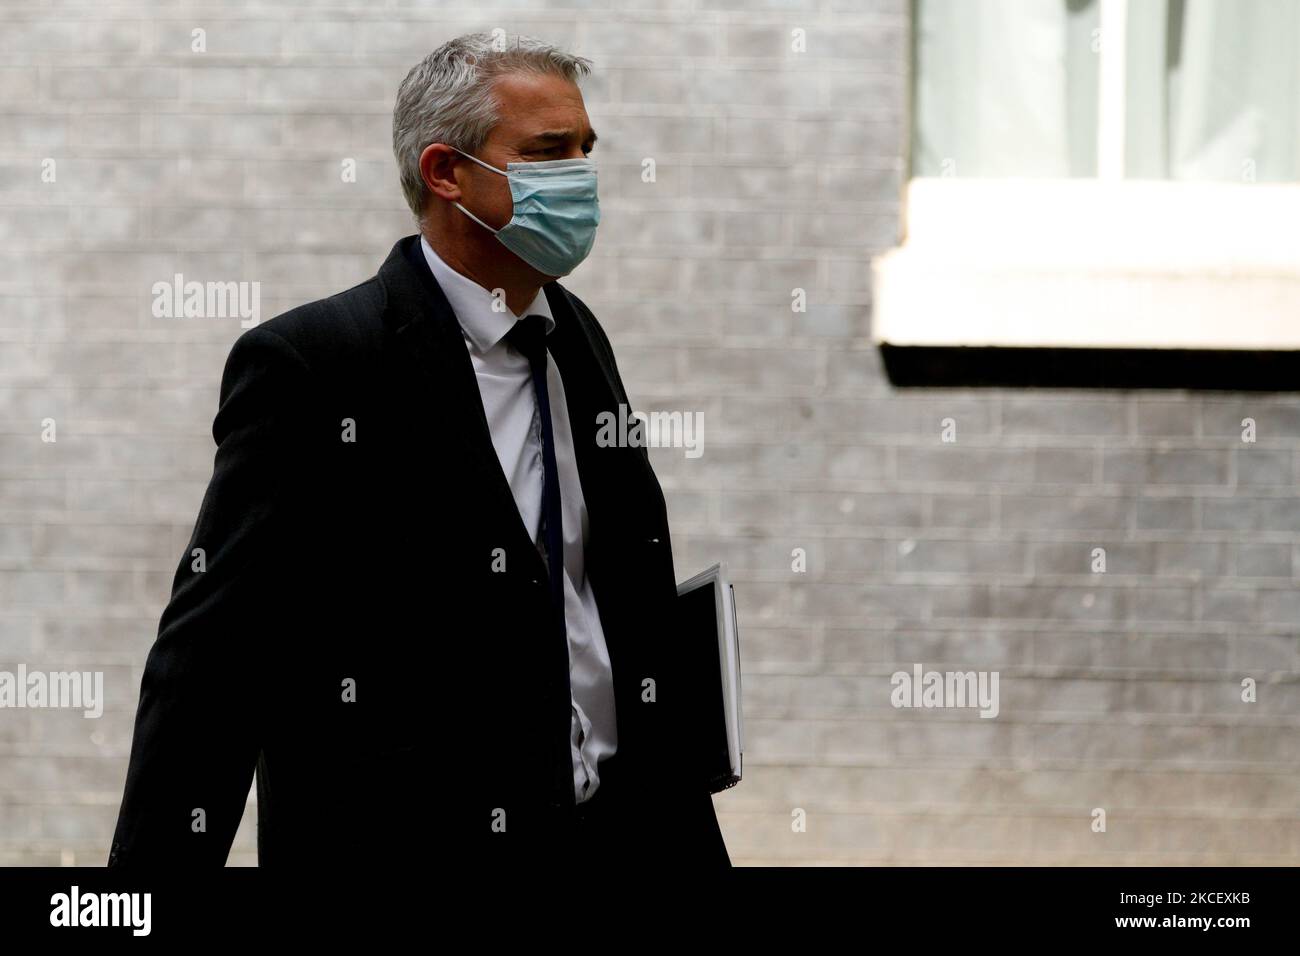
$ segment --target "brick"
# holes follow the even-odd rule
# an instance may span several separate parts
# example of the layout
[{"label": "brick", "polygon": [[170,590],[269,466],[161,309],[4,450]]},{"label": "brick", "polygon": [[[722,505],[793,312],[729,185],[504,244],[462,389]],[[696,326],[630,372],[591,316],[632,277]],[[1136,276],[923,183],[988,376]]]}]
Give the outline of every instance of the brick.
[{"label": "brick", "polygon": [[[1196,500],[1189,498],[1154,498],[1142,497],[1135,502],[1135,515],[1136,527],[1140,530],[1192,530],[1196,524]],[[1212,527],[1207,520],[1206,527]],[[1211,502],[1207,500],[1207,507]]]},{"label": "brick", "polygon": [[1245,427],[1240,423],[1247,418],[1255,419],[1256,438],[1257,442],[1270,442],[1280,438],[1293,439],[1300,437],[1300,404],[1293,398],[1275,398],[1264,396],[1249,396],[1225,402],[1207,401],[1203,407],[1204,435],[1230,439],[1240,444]]},{"label": "brick", "polygon": [[1007,529],[1049,528],[1053,529],[1124,530],[1129,526],[1133,503],[1127,499],[1119,497],[1095,497],[1047,496],[1027,494],[1004,498],[1001,511],[1001,525]]},{"label": "brick", "polygon": [[927,669],[967,671],[973,669],[994,670],[1028,660],[1032,644],[1032,637],[1027,634],[969,629],[964,622],[956,630],[912,631],[897,634],[895,658],[907,654],[924,663]]},{"label": "brick", "polygon": [[99,100],[146,100],[154,102],[172,100],[179,98],[180,75],[177,70],[160,67],[124,67],[108,71],[73,67],[55,68],[50,72],[53,98],[74,101]]},{"label": "brick", "polygon": [[1228,478],[1228,459],[1223,451],[1197,450],[1170,450],[1159,448],[1136,451],[1124,450],[1103,450],[1102,480],[1107,482],[1134,483],[1145,485],[1174,484],[1225,484]]},{"label": "brick", "polygon": [[1227,573],[1228,557],[1228,548],[1221,543],[1200,541],[1159,542],[1155,546],[1155,571],[1162,576],[1177,575],[1189,575],[1199,578],[1221,577]]},{"label": "brick", "polygon": [[1095,480],[1098,456],[1093,450],[1049,447],[1038,447],[1033,449],[1033,473],[1032,480],[1038,483],[1054,483],[1084,486],[1092,484]]},{"label": "brick", "polygon": [[917,539],[910,551],[900,551],[897,560],[898,571],[905,573],[976,574],[1017,573],[1026,569],[1026,551],[1022,543],[1003,541],[971,541],[936,539]]},{"label": "brick", "polygon": [[[1039,574],[1061,574],[1078,576],[1080,580],[1111,581],[1115,576],[1136,575],[1149,575],[1155,573],[1158,565],[1158,545],[1147,542],[1126,542],[1103,535],[1091,540],[1084,539],[1058,542],[1035,542],[1024,547],[1030,551],[1034,573]],[[1098,548],[1105,549],[1105,571],[1094,571],[1093,551]]]},{"label": "brick", "polygon": [[1200,419],[1198,403],[1184,400],[1182,401],[1139,401],[1134,404],[1135,424],[1135,434],[1142,436],[1195,436]]},{"label": "brick", "polygon": [[1102,586],[1104,582],[1098,581],[1096,586],[1060,586],[1056,585],[1000,586],[993,598],[993,612],[997,617],[1016,618],[1049,619],[1063,621],[1113,621],[1123,619],[1127,602],[1123,591],[1113,586]]},{"label": "brick", "polygon": [[1286,544],[1257,544],[1243,543],[1235,546],[1236,561],[1235,574],[1240,577],[1290,577],[1292,573],[1292,566],[1291,546]]},{"label": "brick", "polygon": [[1120,401],[1073,400],[1009,397],[1002,401],[1002,426],[1005,434],[1017,436],[1119,436],[1127,433],[1127,416],[1125,407]]},{"label": "brick", "polygon": [[1243,486],[1291,486],[1295,480],[1291,452],[1287,449],[1274,449],[1262,448],[1258,445],[1247,445],[1232,451],[1232,462],[1235,469],[1237,484]]},{"label": "brick", "polygon": [[984,494],[961,495],[953,494],[936,494],[930,497],[930,516],[927,525],[935,529],[986,529],[994,526],[994,517],[998,503],[992,495]]},{"label": "brick", "polygon": [[984,448],[954,443],[920,448],[902,447],[897,452],[897,477],[906,481],[929,482],[1024,483],[1032,479],[1033,449],[1012,447]]}]

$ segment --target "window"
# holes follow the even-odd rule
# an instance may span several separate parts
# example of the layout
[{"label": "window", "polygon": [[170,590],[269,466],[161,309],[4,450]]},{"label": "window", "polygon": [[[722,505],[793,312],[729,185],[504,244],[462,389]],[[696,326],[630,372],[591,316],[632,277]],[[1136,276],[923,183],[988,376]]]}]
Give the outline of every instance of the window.
[{"label": "window", "polygon": [[1300,353],[1300,172],[1300,4],[1290,0],[914,0],[913,127],[903,244],[875,262],[874,337],[883,349],[970,348],[1258,351]]}]

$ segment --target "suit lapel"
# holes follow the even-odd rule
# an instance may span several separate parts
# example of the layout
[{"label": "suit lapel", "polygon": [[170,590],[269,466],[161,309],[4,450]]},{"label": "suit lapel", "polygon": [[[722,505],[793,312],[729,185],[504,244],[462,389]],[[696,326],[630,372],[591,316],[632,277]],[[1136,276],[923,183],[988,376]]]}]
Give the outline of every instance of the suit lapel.
[{"label": "suit lapel", "polygon": [[[512,491],[495,452],[473,367],[455,314],[423,258],[418,235],[398,241],[379,272],[386,290],[385,322],[394,331],[420,399],[430,409],[471,410],[466,414],[443,415],[436,440],[459,443],[461,457],[489,498],[490,506],[512,516],[508,554],[525,553],[534,577],[546,578],[545,566],[520,517]],[[580,481],[588,513],[588,540],[585,563],[592,577],[603,622],[616,620],[603,603],[597,568],[606,557],[617,560],[619,535],[638,521],[624,509],[623,502],[640,500],[646,481],[654,476],[647,459],[638,447],[599,447],[596,442],[598,413],[607,411],[618,417],[618,400],[611,375],[597,359],[600,353],[593,335],[557,282],[542,286],[557,325],[546,338],[547,348],[562,376]],[[611,655],[616,654],[617,637],[610,628],[605,634]]]},{"label": "suit lapel", "polygon": [[424,260],[417,235],[400,239],[379,271],[386,291],[385,322],[395,335],[412,381],[427,409],[448,411],[439,418],[436,441],[459,446],[456,458],[472,470],[473,485],[483,489],[492,510],[513,516],[508,522],[512,540],[505,543],[508,556],[523,555],[534,577],[546,578],[546,567],[520,516],[514,497],[493,445],[474,369],[455,314]]},{"label": "suit lapel", "polygon": [[547,338],[548,348],[562,374],[580,478],[593,532],[605,529],[607,520],[626,521],[627,515],[618,504],[619,500],[635,499],[641,492],[640,482],[654,475],[647,460],[638,448],[630,446],[600,447],[597,443],[597,416],[605,411],[619,420],[618,400],[611,373],[598,359],[600,353],[592,332],[569,301],[567,293],[554,281],[543,286],[557,326]]},{"label": "suit lapel", "polygon": [[594,427],[596,413],[607,404],[609,396],[600,387],[600,380],[588,359],[591,353],[571,309],[553,282],[543,287],[557,325],[547,337],[547,349],[562,376],[571,433],[574,442],[578,473],[589,515],[596,506],[604,486],[600,479],[599,470],[602,463],[594,453]]},{"label": "suit lapel", "polygon": [[639,448],[619,445],[604,448],[597,444],[597,416],[604,411],[618,416],[618,402],[612,377],[599,360],[593,334],[556,282],[544,286],[557,325],[548,338],[548,348],[562,374],[580,481],[588,516],[588,537],[583,560],[591,583],[617,679],[633,672],[618,666],[630,650],[620,642],[621,618],[616,590],[606,576],[617,575],[628,557],[622,544],[636,543],[642,526],[641,512],[636,503],[645,501],[647,476],[654,476]]}]

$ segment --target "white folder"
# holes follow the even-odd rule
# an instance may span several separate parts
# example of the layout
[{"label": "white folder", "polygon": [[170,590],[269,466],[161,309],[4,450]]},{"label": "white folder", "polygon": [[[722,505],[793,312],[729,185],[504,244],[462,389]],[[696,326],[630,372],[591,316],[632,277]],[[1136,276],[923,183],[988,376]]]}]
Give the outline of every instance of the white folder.
[{"label": "white folder", "polygon": [[740,655],[734,588],[728,581],[724,564],[720,562],[677,585],[678,604],[685,637],[689,645],[687,666],[693,669],[699,700],[695,702],[697,753],[712,794],[740,783],[743,772],[743,736]]}]

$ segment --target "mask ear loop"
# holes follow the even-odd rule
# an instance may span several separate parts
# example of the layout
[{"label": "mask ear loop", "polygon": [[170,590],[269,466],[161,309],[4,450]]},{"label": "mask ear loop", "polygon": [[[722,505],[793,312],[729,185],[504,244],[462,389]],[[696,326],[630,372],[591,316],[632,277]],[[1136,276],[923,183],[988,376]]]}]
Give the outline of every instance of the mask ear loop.
[{"label": "mask ear loop", "polygon": [[477,223],[495,235],[501,231],[489,226],[480,219],[467,210],[460,202],[454,201],[455,206]]},{"label": "mask ear loop", "polygon": [[[452,147],[457,152],[466,158],[494,172],[509,178],[509,174],[491,165],[486,163],[456,147]],[[463,206],[459,201],[453,201],[455,206],[477,223],[495,235],[502,231],[489,226]]]}]

